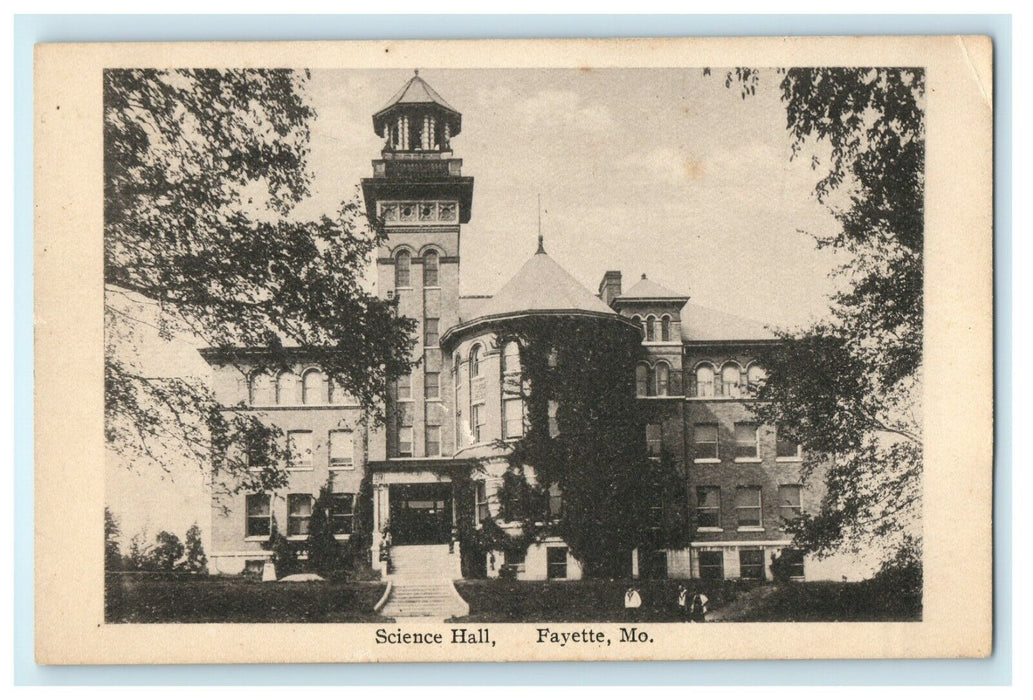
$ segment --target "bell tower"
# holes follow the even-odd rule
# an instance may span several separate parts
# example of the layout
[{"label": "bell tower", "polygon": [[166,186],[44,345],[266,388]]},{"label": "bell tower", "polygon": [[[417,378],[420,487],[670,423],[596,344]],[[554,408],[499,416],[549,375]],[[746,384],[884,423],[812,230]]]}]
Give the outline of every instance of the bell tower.
[{"label": "bell tower", "polygon": [[462,159],[453,157],[452,139],[461,133],[462,115],[450,105],[416,72],[372,119],[374,132],[384,140],[379,159],[373,160],[373,176],[362,180],[362,189],[369,217],[382,223],[386,237],[378,252],[377,269],[378,294],[387,298],[397,298],[399,314],[418,320],[419,341],[415,353],[423,359],[410,378],[401,380],[389,399],[385,455],[388,459],[445,457],[452,455],[454,430],[450,425],[452,390],[451,365],[443,360],[439,344],[440,334],[458,323],[460,226],[470,220],[474,178],[461,176]]}]

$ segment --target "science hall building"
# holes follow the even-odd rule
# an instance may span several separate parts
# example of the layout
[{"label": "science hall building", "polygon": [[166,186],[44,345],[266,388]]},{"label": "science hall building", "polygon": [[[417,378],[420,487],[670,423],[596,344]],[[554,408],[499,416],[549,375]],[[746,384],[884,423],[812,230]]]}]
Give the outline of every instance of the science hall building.
[{"label": "science hall building", "polygon": [[[328,480],[333,490],[332,523],[338,540],[348,540],[363,479],[370,476],[373,519],[372,563],[379,563],[390,531],[389,576],[423,571],[451,580],[462,577],[454,524],[465,515],[477,521],[500,515],[496,492],[506,466],[505,441],[520,437],[525,429],[523,400],[502,390],[507,373],[519,371],[520,349],[514,341],[498,346],[499,329],[513,319],[568,315],[640,329],[642,353],[634,379],[648,447],[654,455],[666,450],[688,482],[689,546],[640,562],[633,555],[632,574],[686,578],[771,578],[771,556],[785,550],[794,576],[812,578],[811,562],[791,549],[784,522],[816,506],[817,495],[801,487],[799,446],[780,439],[775,426],[759,424],[749,409],[749,386],[765,377],[758,359],[778,340],[761,324],[705,308],[642,275],[628,280],[620,271],[606,271],[596,291],[586,289],[540,247],[494,296],[460,296],[461,229],[472,217],[474,178],[464,174],[451,145],[462,129],[462,116],[417,74],[371,119],[385,146],[361,185],[369,215],[381,219],[387,234],[376,259],[377,293],[397,301],[399,313],[418,321],[418,365],[411,375],[398,379],[388,397],[383,426],[368,428],[358,405],[334,391],[320,367],[299,360],[292,370],[273,375],[256,364],[250,374],[239,373],[240,357],[229,360],[215,349],[201,353],[213,368],[214,391],[225,407],[245,404],[285,431],[290,456],[289,485],[279,492],[217,496],[213,504],[210,566],[215,573],[238,573],[270,559],[269,538],[273,520],[288,539],[306,539],[314,500]],[[546,538],[521,553],[488,553],[485,574],[497,577],[504,566],[519,579],[577,579],[582,569],[560,538]],[[460,514],[453,483],[461,476],[475,481],[474,513]]]}]

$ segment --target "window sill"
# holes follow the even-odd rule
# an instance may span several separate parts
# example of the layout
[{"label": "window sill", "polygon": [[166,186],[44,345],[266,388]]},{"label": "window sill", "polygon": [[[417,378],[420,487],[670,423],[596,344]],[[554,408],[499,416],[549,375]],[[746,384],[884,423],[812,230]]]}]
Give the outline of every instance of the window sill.
[{"label": "window sill", "polygon": [[762,463],[762,459],[758,457],[738,457],[734,459],[734,463],[738,463],[757,464]]},{"label": "window sill", "polygon": [[335,534],[334,539],[338,541],[347,541],[349,540],[351,535],[349,534]]},{"label": "window sill", "polygon": [[692,461],[697,464],[718,464],[721,462],[720,458],[696,458]]},{"label": "window sill", "polygon": [[711,533],[719,533],[724,531],[724,529],[720,527],[698,527],[696,531],[698,532]]},{"label": "window sill", "polygon": [[288,472],[310,472],[314,471],[314,467],[310,466],[304,466],[300,467],[293,467],[285,469]]},{"label": "window sill", "polygon": [[356,467],[353,465],[330,465],[329,468],[330,471],[354,471]]},{"label": "window sill", "polygon": [[764,532],[765,528],[762,526],[739,526],[737,529],[738,532]]},{"label": "window sill", "polygon": [[269,536],[247,536],[244,538],[246,542],[266,542],[269,540]]},{"label": "window sill", "polygon": [[776,457],[776,462],[781,463],[802,463],[803,460],[802,457]]},{"label": "window sill", "polygon": [[288,541],[296,542],[301,541],[307,541],[310,537],[307,535],[292,535],[287,537]]}]

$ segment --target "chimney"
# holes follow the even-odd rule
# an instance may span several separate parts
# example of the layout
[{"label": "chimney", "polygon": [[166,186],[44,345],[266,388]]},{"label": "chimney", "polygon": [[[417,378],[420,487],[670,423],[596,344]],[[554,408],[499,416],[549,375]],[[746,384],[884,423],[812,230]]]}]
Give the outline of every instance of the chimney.
[{"label": "chimney", "polygon": [[599,295],[602,301],[609,306],[612,306],[613,300],[622,295],[622,277],[620,271],[606,271],[599,286]]}]

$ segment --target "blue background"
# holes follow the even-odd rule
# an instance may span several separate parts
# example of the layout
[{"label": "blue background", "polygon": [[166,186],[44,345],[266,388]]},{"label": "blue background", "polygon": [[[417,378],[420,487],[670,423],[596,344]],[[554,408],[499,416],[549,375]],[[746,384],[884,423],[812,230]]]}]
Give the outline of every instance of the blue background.
[{"label": "blue background", "polygon": [[[1012,671],[1011,350],[1011,197],[1012,29],[1009,15],[743,15],[447,16],[213,15],[23,15],[15,17],[14,248],[14,391],[14,522],[15,544],[14,607],[14,678],[17,685],[214,685],[445,684],[449,685],[562,684],[627,685],[813,685],[1010,684]],[[568,37],[849,35],[857,34],[985,34],[995,39],[995,358],[996,389],[995,452],[995,601],[993,657],[981,660],[775,661],[434,664],[52,667],[36,666],[33,659],[33,599],[32,174],[32,45],[43,42],[502,38]]]}]

